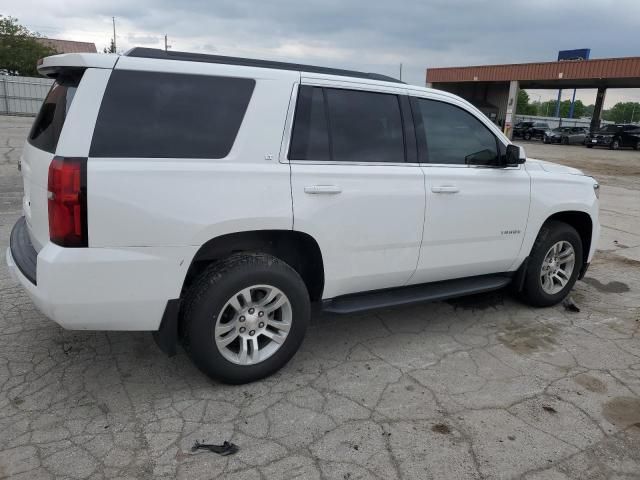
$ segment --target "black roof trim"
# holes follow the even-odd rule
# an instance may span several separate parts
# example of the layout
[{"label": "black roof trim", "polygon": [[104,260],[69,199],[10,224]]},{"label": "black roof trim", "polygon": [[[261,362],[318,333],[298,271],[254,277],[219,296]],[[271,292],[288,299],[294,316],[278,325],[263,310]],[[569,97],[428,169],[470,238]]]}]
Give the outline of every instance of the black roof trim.
[{"label": "black roof trim", "polygon": [[174,51],[167,51],[158,49],[139,47],[134,47],[123,55],[130,57],[172,60],[212,63],[275,69],[284,70],[300,71],[313,73],[327,74],[398,83],[405,83],[392,77],[374,73],[367,73],[355,71],[308,65],[273,61],[226,56]]}]

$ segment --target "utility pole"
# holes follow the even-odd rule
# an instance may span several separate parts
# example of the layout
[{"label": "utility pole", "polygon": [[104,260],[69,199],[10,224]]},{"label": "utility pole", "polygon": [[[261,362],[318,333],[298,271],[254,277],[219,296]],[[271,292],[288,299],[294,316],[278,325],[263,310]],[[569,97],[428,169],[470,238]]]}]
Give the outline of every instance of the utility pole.
[{"label": "utility pole", "polygon": [[164,37],[165,51],[166,53],[171,46],[172,45],[168,45],[167,33],[166,35],[165,33]]},{"label": "utility pole", "polygon": [[[113,15],[112,19],[113,25],[113,42],[114,50],[117,51],[116,42],[116,29],[115,18]],[[116,53],[115,51],[114,53]]]},{"label": "utility pole", "polygon": [[403,65],[404,64],[400,63],[399,68],[399,80],[402,81],[402,71]]}]

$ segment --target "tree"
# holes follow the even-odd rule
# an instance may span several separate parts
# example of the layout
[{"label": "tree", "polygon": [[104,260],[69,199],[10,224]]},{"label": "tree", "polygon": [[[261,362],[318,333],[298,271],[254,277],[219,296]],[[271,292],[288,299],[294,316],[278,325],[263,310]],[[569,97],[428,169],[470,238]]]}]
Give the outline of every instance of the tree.
[{"label": "tree", "polygon": [[[541,104],[538,110],[539,115],[552,117],[555,116],[557,100],[550,100]],[[572,118],[582,118],[585,114],[586,108],[580,100],[576,100],[574,104],[574,110]],[[560,111],[559,113],[561,118],[569,118],[569,114],[571,105],[571,100],[565,100],[560,102]]]},{"label": "tree", "polygon": [[0,15],[0,71],[12,75],[38,76],[37,61],[41,58],[58,53],[54,49],[39,42],[37,38],[43,38],[36,32],[32,32],[27,28],[19,24],[17,19],[12,17],[7,17]]},{"label": "tree", "polygon": [[584,111],[583,116],[588,117],[592,117],[595,109],[595,105],[593,104],[591,104],[587,106],[586,105]]},{"label": "tree", "polygon": [[528,94],[525,90],[519,90],[518,93],[516,109],[516,114],[523,115],[537,115],[537,109],[535,105],[529,104],[529,100],[530,98]]},{"label": "tree", "polygon": [[110,44],[109,46],[104,48],[103,51],[103,53],[116,53],[116,46],[115,42],[113,38],[110,39]]},{"label": "tree", "polygon": [[615,104],[612,108],[603,112],[602,119],[612,121],[616,123],[631,123],[640,121],[640,103],[636,102],[620,102]]}]

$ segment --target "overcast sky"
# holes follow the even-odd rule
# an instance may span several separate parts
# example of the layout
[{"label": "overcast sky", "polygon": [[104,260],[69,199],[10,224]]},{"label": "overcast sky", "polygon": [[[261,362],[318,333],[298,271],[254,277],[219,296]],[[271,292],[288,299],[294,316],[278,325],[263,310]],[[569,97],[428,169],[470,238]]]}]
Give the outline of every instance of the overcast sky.
[{"label": "overcast sky", "polygon": [[[112,35],[111,16],[116,17],[118,51],[124,51],[134,46],[163,47],[166,32],[172,49],[292,61],[363,70],[398,76],[399,64],[403,63],[403,81],[424,86],[426,67],[456,66],[555,60],[560,49],[591,48],[591,58],[640,56],[640,0],[413,0],[330,0],[316,1],[284,0],[183,0],[176,2],[165,0],[66,0],[59,1],[0,0],[0,14],[14,16],[31,29],[48,37],[95,42],[99,50],[107,46]],[[640,101],[640,89],[608,91],[606,106],[622,100]],[[558,94],[550,91],[534,91],[531,98],[546,100]],[[595,102],[595,91],[581,91],[578,96],[587,104]]]}]

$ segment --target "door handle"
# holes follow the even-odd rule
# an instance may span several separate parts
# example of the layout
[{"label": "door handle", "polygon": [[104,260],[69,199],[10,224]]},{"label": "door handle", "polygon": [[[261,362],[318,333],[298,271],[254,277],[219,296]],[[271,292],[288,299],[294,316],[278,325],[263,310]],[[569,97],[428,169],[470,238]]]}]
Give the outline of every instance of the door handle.
[{"label": "door handle", "polygon": [[445,185],[441,186],[435,186],[430,189],[434,193],[444,193],[451,194],[458,193],[459,191],[458,187],[453,185]]},{"label": "door handle", "polygon": [[339,186],[333,185],[313,185],[304,187],[304,192],[308,194],[338,194],[342,192],[342,190]]}]

